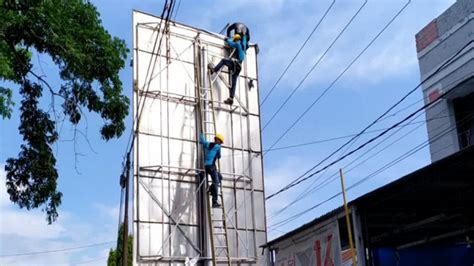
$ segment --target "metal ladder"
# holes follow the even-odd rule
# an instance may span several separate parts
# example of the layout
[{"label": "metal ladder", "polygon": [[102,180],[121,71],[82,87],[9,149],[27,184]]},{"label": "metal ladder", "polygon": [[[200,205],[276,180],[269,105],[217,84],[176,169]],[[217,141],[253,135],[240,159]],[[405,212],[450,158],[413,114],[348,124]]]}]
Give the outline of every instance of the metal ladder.
[{"label": "metal ladder", "polygon": [[[227,226],[225,209],[224,204],[224,198],[222,190],[222,181],[220,184],[218,195],[220,199],[221,207],[217,208],[212,208],[210,190],[211,181],[207,180],[207,189],[208,193],[207,197],[207,210],[210,234],[210,240],[212,255],[212,265],[223,264],[231,265],[230,251]],[[213,81],[207,69],[207,65],[205,65],[206,75],[208,78],[208,86],[201,86],[200,91],[200,104],[203,134],[207,140],[214,137],[217,132],[216,119],[213,94],[212,89],[212,85]],[[220,170],[220,163],[218,160],[218,167]],[[206,174],[206,179],[208,178]]]}]

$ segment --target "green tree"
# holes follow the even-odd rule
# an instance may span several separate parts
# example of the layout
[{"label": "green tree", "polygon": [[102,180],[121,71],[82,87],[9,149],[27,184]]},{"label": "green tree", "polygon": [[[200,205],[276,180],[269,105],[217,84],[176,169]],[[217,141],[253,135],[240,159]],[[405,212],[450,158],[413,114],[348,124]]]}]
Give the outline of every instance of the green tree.
[{"label": "green tree", "polygon": [[[8,158],[5,168],[7,173],[6,184],[11,201],[23,208],[31,209],[41,207],[46,214],[47,221],[51,223],[58,218],[58,207],[61,203],[62,193],[57,190],[57,180],[56,159],[52,151],[52,145],[58,140],[57,123],[53,118],[52,112],[41,109],[39,102],[45,92],[51,94],[52,102],[56,98],[61,103],[61,110],[64,115],[73,125],[77,125],[83,116],[83,108],[100,116],[105,123],[99,131],[103,139],[108,140],[121,136],[125,129],[124,120],[128,113],[129,99],[122,94],[122,84],[119,78],[119,71],[123,68],[128,51],[124,41],[111,36],[101,25],[100,15],[92,4],[83,0],[0,0],[0,81],[8,81],[18,85],[21,97],[19,131],[24,140],[17,158]],[[49,84],[46,78],[34,72],[31,57],[33,53],[49,55],[58,68],[58,73],[62,81],[58,84]],[[11,88],[0,87],[0,116],[4,119],[10,118],[13,106]]]},{"label": "green tree", "polygon": [[[116,250],[112,249],[110,249],[108,258],[107,263],[108,266],[122,266],[121,262],[123,249],[123,232],[124,228],[123,223],[122,223],[119,230],[118,241],[117,249]],[[133,236],[129,234],[128,239],[128,257],[127,261],[128,261],[127,265],[131,266],[133,261]]]}]

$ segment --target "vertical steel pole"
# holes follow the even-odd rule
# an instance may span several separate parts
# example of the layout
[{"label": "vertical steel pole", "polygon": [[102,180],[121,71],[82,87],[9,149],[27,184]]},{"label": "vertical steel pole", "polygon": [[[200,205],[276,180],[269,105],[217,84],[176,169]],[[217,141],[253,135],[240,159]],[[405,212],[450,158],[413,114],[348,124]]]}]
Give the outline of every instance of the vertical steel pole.
[{"label": "vertical steel pole", "polygon": [[339,172],[340,172],[341,184],[343,197],[345,213],[346,218],[346,222],[349,238],[349,242],[351,251],[352,259],[352,265],[354,266],[358,265],[356,263],[356,259],[355,255],[354,246],[352,235],[351,224],[350,219],[349,212],[346,200],[346,195],[344,185],[344,177],[342,169],[340,169]]},{"label": "vertical steel pole", "polygon": [[123,240],[123,255],[122,264],[123,266],[127,266],[128,264],[128,219],[129,221],[128,214],[129,190],[130,165],[130,154],[127,154],[126,171],[125,176],[126,174],[125,193],[125,202],[124,219]]}]

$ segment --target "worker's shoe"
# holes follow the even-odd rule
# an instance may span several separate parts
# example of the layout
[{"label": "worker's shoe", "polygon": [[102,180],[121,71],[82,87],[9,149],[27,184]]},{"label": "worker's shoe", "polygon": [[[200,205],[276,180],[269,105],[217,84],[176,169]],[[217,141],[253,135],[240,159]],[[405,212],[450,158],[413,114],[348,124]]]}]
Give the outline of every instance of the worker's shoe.
[{"label": "worker's shoe", "polygon": [[233,98],[229,98],[225,100],[224,103],[227,104],[232,105],[233,103]]},{"label": "worker's shoe", "polygon": [[222,205],[220,204],[216,201],[212,203],[212,208],[221,208]]},{"label": "worker's shoe", "polygon": [[210,75],[211,73],[211,75],[215,73],[214,66],[212,63],[208,63],[208,67],[207,65]]}]

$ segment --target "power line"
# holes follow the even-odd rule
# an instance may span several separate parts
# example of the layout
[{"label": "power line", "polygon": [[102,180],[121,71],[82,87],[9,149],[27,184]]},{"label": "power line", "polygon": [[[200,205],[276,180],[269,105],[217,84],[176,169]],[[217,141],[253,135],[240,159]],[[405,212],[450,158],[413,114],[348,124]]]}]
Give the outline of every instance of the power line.
[{"label": "power line", "polygon": [[[145,77],[144,88],[146,85],[145,95],[149,90],[151,83],[152,75],[154,71],[156,64],[157,59],[160,55],[163,37],[164,34],[160,34],[163,23],[166,28],[169,24],[169,19],[171,14],[174,7],[174,0],[170,1],[166,0],[164,4],[162,12],[160,18],[161,19],[159,23],[155,28],[157,33],[153,46],[152,51],[152,55],[150,58]],[[135,139],[135,134],[133,126],[132,127],[123,160],[123,169],[125,169],[124,163],[126,160],[126,156],[129,156],[133,148]],[[134,117],[137,122],[137,126],[139,125],[140,119],[145,106],[146,97],[145,96],[142,103],[141,97],[138,97],[137,106],[138,104],[137,113],[135,117]],[[156,54],[153,54],[157,47],[158,43],[158,48]],[[163,22],[164,17],[166,12],[166,17],[164,23]],[[140,90],[136,93],[139,94]],[[150,69],[152,70],[150,75]],[[147,81],[149,77],[150,81]],[[152,57],[155,55],[155,58]]]},{"label": "power line", "polygon": [[[355,149],[346,154],[340,158],[332,162],[320,169],[314,172],[308,176],[292,182],[288,185],[276,192],[272,194],[266,198],[267,200],[295,186],[301,183],[315,175],[328,168],[340,161],[360,150],[369,144],[373,142],[401,124],[408,120],[418,113],[434,104],[439,102],[440,99],[446,96],[453,91],[457,87],[453,87],[444,93],[440,95],[440,97],[436,100],[426,104],[400,121],[396,123],[376,136],[370,139]],[[472,75],[472,73],[469,74]]]},{"label": "power line", "polygon": [[346,24],[329,46],[313,65],[310,69],[300,81],[298,84],[292,91],[278,108],[276,112],[274,112],[270,119],[266,122],[262,128],[262,133],[265,129],[273,120],[283,108],[296,92],[310,75],[319,64],[325,56],[343,34],[350,25],[359,14],[365,6],[369,0],[365,0],[363,4],[361,5],[357,11]]},{"label": "power line", "polygon": [[[398,101],[387,110],[375,120],[362,130],[358,135],[362,134],[375,124],[377,123],[386,115],[398,105],[402,102],[410,95],[416,91],[419,87],[443,69],[467,47],[474,42],[474,41],[471,41],[462,48],[452,56],[435,71],[427,77],[416,86]],[[352,138],[352,139],[345,143],[321,161],[301,175],[297,178],[292,181],[287,185],[278,191],[277,195],[290,187],[294,186],[295,183],[300,183],[299,181],[307,174],[326,161],[330,158],[336,153],[342,149],[354,140],[357,136]],[[273,194],[265,198],[268,199],[274,196]],[[308,178],[304,178],[305,180]]]},{"label": "power line", "polygon": [[[313,141],[285,146],[279,147],[274,148],[270,150],[263,150],[263,152],[270,152],[288,149],[290,149],[308,146],[323,143],[335,141],[335,140],[346,139],[357,135],[356,133],[348,135],[344,135],[336,137],[324,139],[320,139]],[[437,117],[426,120],[417,121],[400,125],[399,128],[403,128],[414,125],[423,124],[427,121],[431,121],[448,117],[455,115],[448,115],[446,116]],[[363,133],[362,135],[374,133],[383,131],[388,128],[379,128],[381,129],[376,129]],[[220,156],[223,158],[232,157],[246,156],[248,154],[244,154],[224,155]],[[189,162],[193,161],[195,159],[184,159],[177,161],[178,163]]]},{"label": "power line", "polygon": [[[145,94],[149,91],[153,77],[152,76],[155,70],[157,60],[160,56],[163,37],[165,33],[164,31],[169,28],[169,22],[173,12],[175,0],[171,0],[168,6],[168,0],[166,0],[164,4],[159,23],[155,28],[157,33],[152,50],[152,55],[150,58],[145,77],[144,88],[146,85]],[[127,171],[130,171],[130,154],[134,146],[135,138],[134,123],[133,123],[126,151],[123,159],[122,166],[121,181],[120,179],[121,190],[120,209],[122,209],[123,193],[125,189],[128,197],[128,188],[129,180]],[[143,111],[145,108],[146,97],[145,96],[141,102],[139,87],[137,93],[138,99],[137,103],[138,107],[137,110],[136,123],[138,128]],[[127,213],[128,203],[125,199],[124,224],[128,224]],[[166,12],[166,17],[164,23],[164,28],[163,33],[160,37],[161,28],[163,24],[163,17]],[[124,234],[128,235],[128,230],[126,230],[127,226],[124,226]],[[119,228],[120,229],[121,212],[119,213]],[[153,62],[153,57],[155,50],[157,50],[156,55]],[[119,237],[116,242],[118,248],[119,242]],[[123,257],[126,257],[126,249]],[[126,241],[126,235],[123,240]],[[148,77],[150,80],[147,82]],[[149,72],[151,67],[151,73]],[[122,178],[126,176],[128,178]],[[120,230],[117,231],[120,233]],[[158,43],[158,50],[157,48]]]},{"label": "power line", "polygon": [[321,18],[317,23],[311,32],[301,46],[290,62],[286,67],[279,77],[270,90],[264,97],[264,98],[260,104],[260,107],[264,106],[263,105],[279,83],[293,63],[303,49],[314,33],[319,27],[322,22],[325,18],[334,5],[335,4],[335,0],[333,0],[329,7],[327,8],[325,12]]},{"label": "power line", "polygon": [[[294,148],[312,145],[317,144],[334,141],[336,140],[345,139],[356,136],[361,136],[357,133],[352,134],[340,136],[326,139],[322,139],[309,142],[302,143],[285,146],[273,148],[274,149],[265,150],[266,152],[275,151]],[[369,131],[367,131],[362,134],[361,135],[379,132],[386,130],[388,128],[380,128],[382,129],[377,129]],[[402,128],[407,126],[414,125],[422,123],[425,123],[425,121],[418,121],[416,122],[410,123],[400,126]],[[441,118],[437,118],[435,119],[439,119]]]},{"label": "power line", "polygon": [[[380,150],[370,156],[350,169],[346,170],[346,174],[350,172],[364,163],[390,147],[407,136],[412,133],[423,125],[427,122],[439,119],[456,116],[453,114],[449,115],[437,116],[443,112],[443,110],[437,113],[431,118],[423,121],[413,122],[413,121],[424,113],[421,113],[412,119],[410,122],[400,126],[399,129],[393,132],[388,136],[365,152],[341,168],[345,169],[373,150],[379,146],[387,140],[399,132],[405,127],[409,125],[419,124],[418,126],[411,130]],[[282,213],[287,209],[299,201],[311,194],[319,190],[333,182],[338,178],[339,172],[337,171],[332,175],[325,179],[320,183],[314,187],[313,186],[317,181],[321,180],[323,176],[329,168],[312,182],[304,192],[297,196],[297,198],[277,211],[273,213],[272,218]],[[423,99],[416,101],[415,103],[401,109],[396,113],[398,113],[412,106],[420,101],[424,101],[424,97]],[[449,86],[465,78],[463,77],[457,80],[447,85]],[[367,133],[377,131],[381,131],[385,129],[376,130],[364,132]],[[437,130],[445,125],[442,125],[432,130]],[[343,153],[347,152],[347,148]],[[394,114],[390,116],[397,115]]]},{"label": "power line", "polygon": [[[168,0],[166,0],[164,4],[160,19],[160,23],[154,28],[158,31],[153,45],[152,51],[152,55],[149,62],[146,73],[144,87],[146,86],[145,94],[149,91],[152,77],[150,76],[153,74],[156,64],[157,59],[160,55],[163,37],[164,33],[160,35],[161,29],[163,22],[163,18],[166,12],[165,22],[164,20],[165,27],[169,27],[169,20],[174,8],[174,0],[171,0],[168,5]],[[126,158],[129,157],[134,145],[135,137],[134,126],[132,126],[126,150],[123,158],[122,167],[122,175],[124,174],[126,167],[125,163],[128,159]],[[137,113],[135,119],[137,122],[137,127],[138,127],[145,105],[146,98],[145,96],[142,102],[140,97],[138,97],[137,106],[138,104]],[[157,47],[158,43],[158,48],[156,54],[157,55],[153,54]],[[154,62],[153,59],[153,55],[155,55]],[[150,73],[150,68],[152,69],[151,74]],[[146,80],[150,77],[150,81]],[[138,90],[137,94],[141,93]]]},{"label": "power line", "polygon": [[92,244],[67,248],[53,250],[49,250],[32,252],[21,253],[9,254],[0,255],[0,257],[12,257],[27,256],[44,254],[62,252],[74,250],[82,249],[99,246],[115,243],[117,241],[113,240],[115,241],[110,241]]},{"label": "power line", "polygon": [[315,105],[337,82],[352,66],[372,45],[379,37],[393,22],[405,9],[409,5],[411,1],[408,1],[396,14],[382,29],[368,44],[351,62],[336,78],[305,110],[298,117],[283,133],[270,147],[270,149],[274,147],[286,135]]},{"label": "power line", "polygon": [[[336,180],[339,174],[337,170],[334,174],[325,179],[319,184],[313,187],[313,185],[322,178],[322,175],[315,179],[312,184],[308,187],[307,192],[305,192],[300,195],[293,201],[274,213],[271,217],[274,217],[282,213],[287,209],[296,203],[304,198],[328,185]],[[353,170],[390,147],[418,129],[426,122],[422,121],[423,122],[413,129],[404,134],[400,137],[395,140],[378,151],[362,161],[353,167],[352,167],[344,172],[348,173]],[[341,168],[345,169],[350,166],[357,161],[376,148],[390,138],[400,131],[405,126],[413,123],[407,123],[396,131],[395,131],[380,142]],[[435,118],[430,119],[425,121],[427,122],[431,120],[439,119],[453,116],[455,115],[442,116],[437,116],[444,111],[441,111],[437,113]],[[440,129],[444,124],[434,129],[435,130]],[[421,113],[416,117],[412,121],[423,114]],[[310,189],[312,187],[314,188]]]},{"label": "power line", "polygon": [[[288,149],[290,149],[308,146],[323,143],[335,141],[335,140],[346,139],[357,135],[355,132],[354,134],[346,135],[330,138],[324,139],[320,139],[313,141],[285,146],[279,147],[274,148],[270,150],[263,150],[263,152],[270,152]],[[401,128],[404,128],[408,126],[416,125],[425,123],[425,120],[421,121],[417,121],[398,126]],[[386,130],[388,128],[381,128],[365,132],[365,133],[361,135],[369,134],[379,132]],[[221,158],[244,156],[248,155],[246,153],[244,154],[236,154],[222,155]],[[195,159],[183,159],[176,162],[180,163],[185,162],[190,162]],[[454,115],[447,115],[449,116],[438,117],[426,120],[429,121],[443,118],[448,117]]]},{"label": "power line", "polygon": [[176,21],[176,18],[178,14],[180,6],[181,6],[181,0],[178,0],[178,2],[175,14],[173,20],[174,21]]},{"label": "power line", "polygon": [[[348,187],[347,191],[348,191],[357,186],[358,186],[369,179],[375,176],[406,159],[427,146],[431,143],[437,140],[443,136],[447,134],[456,129],[456,124],[443,132],[439,134],[431,140],[426,141],[422,143],[388,163],[383,166],[357,182]],[[300,217],[306,213],[326,203],[342,194],[343,193],[339,192],[334,195],[319,203],[314,205],[311,207],[279,222],[273,225],[269,226],[269,228],[277,228],[282,226]]]},{"label": "power line", "polygon": [[[282,213],[287,209],[306,197],[322,188],[337,179],[339,172],[337,172],[327,178],[322,180],[319,184],[314,187],[313,186],[316,182],[322,179],[324,173],[314,180],[312,184],[308,187],[307,192],[305,192],[300,195],[294,200],[289,204],[288,204],[273,214],[273,218],[274,217]],[[357,158],[352,161],[348,164],[341,168],[344,169],[362,157],[366,154],[374,149],[402,129],[400,127],[399,130],[394,132],[376,145]],[[422,126],[424,124],[421,124],[416,127],[400,138],[388,145],[372,156],[368,158],[370,158],[374,156],[399,141],[404,137]],[[357,165],[346,172],[347,173],[360,165],[366,161],[363,161]]]}]

